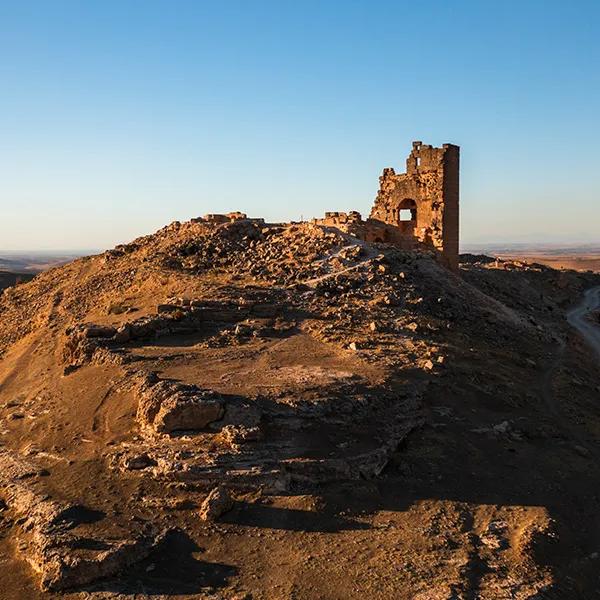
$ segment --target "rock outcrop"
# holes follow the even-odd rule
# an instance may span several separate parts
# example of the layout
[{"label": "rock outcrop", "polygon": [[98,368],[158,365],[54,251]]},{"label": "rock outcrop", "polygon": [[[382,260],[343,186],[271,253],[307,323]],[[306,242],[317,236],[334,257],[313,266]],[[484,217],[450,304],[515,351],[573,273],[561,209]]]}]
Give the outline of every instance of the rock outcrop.
[{"label": "rock outcrop", "polygon": [[[107,518],[103,514],[83,506],[56,501],[37,491],[35,487],[35,478],[40,475],[40,468],[1,450],[0,455],[0,492],[7,509],[17,520],[20,531],[17,544],[19,551],[39,576],[41,589],[47,591],[60,591],[83,586],[102,578],[116,574],[147,556],[163,537],[149,524],[141,526],[135,531],[129,531],[128,536],[122,539],[91,537],[88,527],[82,526]],[[83,527],[85,534],[79,532]]]},{"label": "rock outcrop", "polygon": [[224,407],[221,397],[213,391],[201,389],[194,385],[186,385],[179,382],[158,379],[157,375],[149,374],[136,387],[136,395],[138,403],[137,420],[143,428],[149,428],[158,433],[171,434],[178,431],[199,430],[206,428],[209,424],[222,418],[224,414]]}]

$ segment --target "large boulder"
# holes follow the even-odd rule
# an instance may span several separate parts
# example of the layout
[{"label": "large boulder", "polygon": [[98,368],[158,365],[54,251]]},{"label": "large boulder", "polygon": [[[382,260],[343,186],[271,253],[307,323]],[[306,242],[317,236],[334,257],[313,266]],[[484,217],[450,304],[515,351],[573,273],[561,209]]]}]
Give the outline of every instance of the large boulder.
[{"label": "large boulder", "polygon": [[224,413],[224,406],[220,395],[215,392],[179,382],[159,379],[156,375],[151,374],[142,379],[135,389],[138,399],[137,420],[143,428],[152,430],[158,433],[171,433],[184,430],[201,430],[211,423],[222,418]]},{"label": "large boulder", "polygon": [[163,402],[154,420],[154,427],[160,433],[170,433],[180,430],[202,430],[209,424],[222,418],[224,410],[221,401],[212,397],[212,393],[198,389],[197,393],[187,394],[178,393]]}]

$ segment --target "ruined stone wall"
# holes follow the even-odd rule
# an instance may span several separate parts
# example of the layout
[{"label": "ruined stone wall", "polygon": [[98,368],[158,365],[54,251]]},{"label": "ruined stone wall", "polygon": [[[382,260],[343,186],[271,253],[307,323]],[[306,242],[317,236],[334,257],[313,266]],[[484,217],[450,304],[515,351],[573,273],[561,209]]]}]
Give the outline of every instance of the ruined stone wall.
[{"label": "ruined stone wall", "polygon": [[[380,178],[380,187],[369,219],[363,220],[359,212],[326,212],[324,218],[311,220],[313,224],[325,227],[334,227],[359,239],[369,242],[391,243],[404,250],[433,250],[442,264],[454,270],[458,268],[459,232],[459,147],[451,144],[445,144],[439,148],[416,141],[406,162],[406,173],[397,174],[393,168],[385,168]],[[264,225],[264,219],[249,219],[245,213],[233,212],[226,214],[210,214],[191,221],[216,225],[222,225],[242,220]]]},{"label": "ruined stone wall", "polygon": [[404,247],[424,247],[432,249],[439,253],[441,262],[455,270],[458,266],[459,207],[459,147],[451,144],[444,144],[442,148],[437,148],[417,142],[413,142],[413,149],[406,162],[406,173],[396,174],[394,168],[385,168],[380,179],[380,188],[370,216],[372,220],[391,225],[395,230],[390,241]]},{"label": "ruined stone wall", "polygon": [[342,212],[326,212],[324,218],[311,220],[314,224],[326,227],[334,227],[359,239],[369,242],[383,242],[394,243],[407,249],[413,249],[412,239],[406,239],[396,234],[398,229],[380,221],[376,221],[369,219],[365,221],[357,211],[352,211],[348,213]]},{"label": "ruined stone wall", "polygon": [[249,221],[253,223],[263,224],[265,221],[261,218],[248,218],[246,214],[238,211],[225,214],[216,214],[210,213],[198,218],[192,218],[191,221],[195,223],[205,223],[213,225],[218,225],[228,223],[232,223],[236,221]]}]

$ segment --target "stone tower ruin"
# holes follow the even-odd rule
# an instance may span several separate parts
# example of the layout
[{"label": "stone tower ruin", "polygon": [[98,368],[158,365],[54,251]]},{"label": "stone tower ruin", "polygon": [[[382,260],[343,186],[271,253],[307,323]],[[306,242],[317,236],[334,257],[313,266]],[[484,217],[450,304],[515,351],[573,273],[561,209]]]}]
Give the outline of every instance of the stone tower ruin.
[{"label": "stone tower ruin", "polygon": [[427,247],[434,250],[443,264],[454,270],[458,268],[459,236],[459,146],[445,143],[440,149],[415,141],[411,152],[406,161],[406,173],[396,174],[393,168],[385,168],[380,178],[380,187],[370,215],[369,222],[381,222],[393,227],[387,234],[388,239],[381,239],[405,247]]},{"label": "stone tower ruin", "polygon": [[406,173],[396,174],[394,168],[385,168],[379,179],[380,187],[369,219],[363,220],[359,212],[327,212],[324,219],[313,219],[316,224],[335,227],[366,241],[388,243],[406,250],[420,250],[432,251],[440,263],[453,270],[458,270],[459,236],[459,146],[445,143],[440,149],[415,141],[411,152],[406,162]]}]

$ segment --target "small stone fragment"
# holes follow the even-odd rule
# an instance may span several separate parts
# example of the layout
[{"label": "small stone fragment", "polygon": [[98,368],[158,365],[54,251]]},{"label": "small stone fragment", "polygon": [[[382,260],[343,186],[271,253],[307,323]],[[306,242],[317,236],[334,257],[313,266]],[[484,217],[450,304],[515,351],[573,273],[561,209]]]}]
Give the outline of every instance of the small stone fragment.
[{"label": "small stone fragment", "polygon": [[151,466],[155,466],[156,462],[150,457],[146,453],[138,455],[126,457],[123,462],[124,467],[129,470],[142,470]]},{"label": "small stone fragment", "polygon": [[262,430],[257,426],[246,426],[241,424],[239,425],[226,425],[221,431],[221,437],[228,443],[232,445],[238,445],[247,442],[258,441],[262,439]]},{"label": "small stone fragment", "polygon": [[216,521],[220,516],[229,511],[233,508],[234,502],[229,492],[226,488],[220,486],[213,489],[208,495],[201,505],[199,514],[201,519],[205,521]]}]

